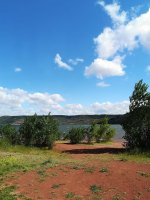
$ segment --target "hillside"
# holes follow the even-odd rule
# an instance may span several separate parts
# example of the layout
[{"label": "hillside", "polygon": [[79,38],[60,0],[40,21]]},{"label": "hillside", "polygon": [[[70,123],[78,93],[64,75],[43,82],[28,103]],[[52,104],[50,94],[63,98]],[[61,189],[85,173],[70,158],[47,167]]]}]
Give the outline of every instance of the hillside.
[{"label": "hillside", "polygon": [[[54,115],[53,117],[61,124],[91,124],[94,120],[98,120],[106,116],[106,115],[77,115],[73,116],[59,115]],[[4,116],[0,117],[0,124],[15,124],[19,125],[23,123],[24,119],[27,116]],[[108,119],[109,117],[109,123],[112,124],[121,124],[122,121],[124,117],[124,115],[107,115]]]}]

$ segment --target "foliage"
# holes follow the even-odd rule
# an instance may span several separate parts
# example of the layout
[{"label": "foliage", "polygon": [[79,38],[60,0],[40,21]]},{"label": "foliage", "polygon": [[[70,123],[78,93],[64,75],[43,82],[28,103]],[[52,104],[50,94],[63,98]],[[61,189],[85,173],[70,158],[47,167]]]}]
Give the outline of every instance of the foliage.
[{"label": "foliage", "polygon": [[125,119],[123,123],[123,128],[125,131],[125,138],[127,142],[126,143],[126,147],[128,147],[132,149],[137,148],[144,149],[148,149],[150,146],[150,93],[146,90],[148,89],[148,85],[141,80],[139,82],[135,84],[134,90],[130,99],[129,113],[126,114]]},{"label": "foliage", "polygon": [[111,128],[111,126],[112,125],[108,124],[108,119],[106,116],[105,118],[101,119],[99,123],[100,124],[93,124],[92,131],[96,141],[97,142],[99,143],[101,141],[109,141],[114,137],[115,133],[115,129]]},{"label": "foliage", "polygon": [[57,139],[59,134],[58,129],[58,125],[57,123],[50,114],[47,116],[38,116],[35,114],[34,116],[30,116],[25,118],[24,122],[21,126],[19,130],[21,139],[21,143],[27,146],[45,147],[47,146],[50,148],[52,148],[55,140]]},{"label": "foliage", "polygon": [[85,136],[85,129],[80,127],[81,128],[72,128],[69,132],[68,137],[71,143],[74,144],[80,143],[84,138]]},{"label": "foliage", "polygon": [[0,128],[0,136],[2,140],[4,140],[13,145],[18,143],[19,141],[19,136],[17,131],[16,130],[12,125],[8,124],[6,125],[5,125],[1,127]]},{"label": "foliage", "polygon": [[93,127],[94,129],[93,124],[91,127],[85,128],[85,133],[86,139],[88,144],[91,144],[94,136],[93,131]]},{"label": "foliage", "polygon": [[15,188],[14,186],[10,186],[5,188],[4,188],[0,190],[0,200],[17,200],[17,196],[15,194],[11,194],[14,192]]}]

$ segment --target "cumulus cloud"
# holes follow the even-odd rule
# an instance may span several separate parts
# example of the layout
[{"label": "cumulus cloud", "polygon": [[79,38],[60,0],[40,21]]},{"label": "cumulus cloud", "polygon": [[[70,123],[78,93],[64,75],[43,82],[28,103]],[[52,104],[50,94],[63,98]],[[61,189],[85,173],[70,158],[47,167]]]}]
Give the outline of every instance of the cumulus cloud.
[{"label": "cumulus cloud", "polygon": [[96,84],[98,87],[109,87],[111,85],[107,83],[106,83],[103,81]]},{"label": "cumulus cloud", "polygon": [[36,112],[38,114],[47,114],[50,112],[53,114],[77,115],[82,114],[122,114],[128,111],[129,102],[128,101],[124,101],[115,103],[107,102],[96,102],[86,106],[82,104],[78,103],[79,104],[64,104],[65,99],[64,98],[64,97],[59,94],[55,94],[43,93],[38,92],[32,93],[19,88],[15,89],[10,89],[2,87],[0,87],[0,108],[1,106],[0,112],[0,116],[5,115],[32,115]]},{"label": "cumulus cloud", "polygon": [[74,69],[69,65],[67,63],[63,62],[61,56],[58,54],[57,53],[54,59],[55,62],[58,66],[59,67],[70,71]]},{"label": "cumulus cloud", "polygon": [[149,23],[150,15],[150,9],[145,13],[141,14],[140,16],[136,17],[133,19],[124,24],[122,24],[114,28],[106,27],[103,32],[98,35],[94,40],[94,41],[96,45],[96,51],[99,57],[107,59],[112,57],[119,53],[125,53],[125,50],[132,51],[136,48],[140,46],[142,46],[147,49],[150,50],[150,21]]},{"label": "cumulus cloud", "polygon": [[110,102],[104,102],[102,103],[96,102],[91,105],[91,108],[94,113],[110,114],[114,113],[112,114],[123,114],[127,112],[128,112],[129,106],[129,101],[123,101],[121,102],[112,103]]},{"label": "cumulus cloud", "polygon": [[69,59],[68,62],[73,65],[78,65],[79,63],[83,63],[84,61],[85,60],[81,58],[78,58],[74,59]]},{"label": "cumulus cloud", "polygon": [[95,38],[94,37],[95,50],[97,54],[97,58],[87,67],[86,66],[84,75],[89,76],[94,75],[98,78],[102,79],[106,77],[117,76],[121,76],[125,75],[123,60],[122,57],[126,56],[137,48],[142,47],[146,49],[150,50],[150,9],[146,12],[129,20],[125,11],[121,11],[120,5],[116,2],[111,4],[107,4],[103,1],[98,1],[98,3],[105,11],[110,17],[113,23],[113,27],[105,27],[103,31]]},{"label": "cumulus cloud", "polygon": [[61,109],[60,103],[64,101],[64,98],[59,94],[39,93],[40,92],[34,93],[30,93],[24,90],[18,88],[16,89],[9,89],[1,87],[0,88],[0,105],[1,109],[0,111],[0,115],[15,115],[30,114],[34,114],[35,112],[39,114],[47,114],[47,113],[52,111],[53,112],[57,107],[57,111],[59,109]]},{"label": "cumulus cloud", "polygon": [[111,18],[114,24],[115,23],[117,25],[124,24],[127,20],[127,13],[125,11],[121,11],[120,5],[115,2],[111,4],[105,4],[105,2],[103,1],[98,1],[98,4],[100,4],[108,14]]},{"label": "cumulus cloud", "polygon": [[102,79],[106,77],[115,76],[121,76],[125,74],[124,67],[125,67],[122,63],[122,58],[120,57],[115,57],[114,60],[111,61],[99,58],[95,59],[90,66],[86,67],[85,70],[85,75],[88,76],[95,75],[97,78]]},{"label": "cumulus cloud", "polygon": [[16,72],[21,72],[22,70],[22,68],[18,67],[13,70]]}]

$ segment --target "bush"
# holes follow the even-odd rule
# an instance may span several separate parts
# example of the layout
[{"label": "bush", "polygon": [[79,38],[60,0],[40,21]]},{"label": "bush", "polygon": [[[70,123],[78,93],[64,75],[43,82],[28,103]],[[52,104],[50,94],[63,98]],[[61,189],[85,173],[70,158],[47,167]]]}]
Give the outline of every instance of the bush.
[{"label": "bush", "polygon": [[85,131],[84,128],[72,128],[69,132],[68,137],[70,141],[70,143],[74,144],[78,144],[79,143],[84,139],[85,135],[85,133],[84,135]]},{"label": "bush", "polygon": [[125,117],[123,124],[123,128],[125,131],[125,135],[124,139],[126,139],[126,147],[133,149],[138,148],[143,150],[144,149],[149,149],[150,147],[150,93],[146,90],[148,89],[148,85],[142,82],[144,81],[140,80],[139,82],[135,84],[134,90],[130,99],[129,113],[126,114]]},{"label": "bush", "polygon": [[111,126],[112,125],[108,124],[108,118],[106,117],[102,119],[99,122],[99,124],[94,124],[93,127],[93,134],[97,143],[102,142],[100,141],[105,141],[105,142],[109,141],[114,137],[115,133],[115,129],[111,128]]},{"label": "bush", "polygon": [[14,127],[12,125],[8,124],[9,125],[2,126],[0,129],[0,135],[1,139],[7,140],[10,144],[15,145],[13,144],[18,144],[19,142],[19,137],[18,133]]},{"label": "bush", "polygon": [[19,130],[21,139],[21,143],[27,146],[46,147],[52,148],[55,141],[59,136],[58,125],[58,123],[53,118],[50,114],[47,116],[38,116],[35,114],[34,116],[30,116],[25,119]]},{"label": "bush", "polygon": [[93,124],[91,127],[85,128],[85,136],[88,144],[91,144],[94,136],[93,133]]}]

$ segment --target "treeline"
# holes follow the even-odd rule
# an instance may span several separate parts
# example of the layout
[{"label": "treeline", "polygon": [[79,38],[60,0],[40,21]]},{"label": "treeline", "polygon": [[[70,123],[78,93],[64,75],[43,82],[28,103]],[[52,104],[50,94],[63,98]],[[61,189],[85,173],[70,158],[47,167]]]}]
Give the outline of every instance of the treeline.
[{"label": "treeline", "polygon": [[[84,124],[91,125],[94,120],[97,121],[105,117],[106,115],[77,115],[73,116],[59,115],[53,115],[54,119],[58,121],[59,124],[64,125],[76,125],[76,124],[80,125]],[[24,119],[28,116],[3,116],[1,117],[0,118],[0,124],[4,124],[2,125],[9,124],[14,124],[21,125],[24,121]],[[107,115],[108,118],[108,122],[111,124],[122,124],[123,118],[124,120],[124,115]]]}]

